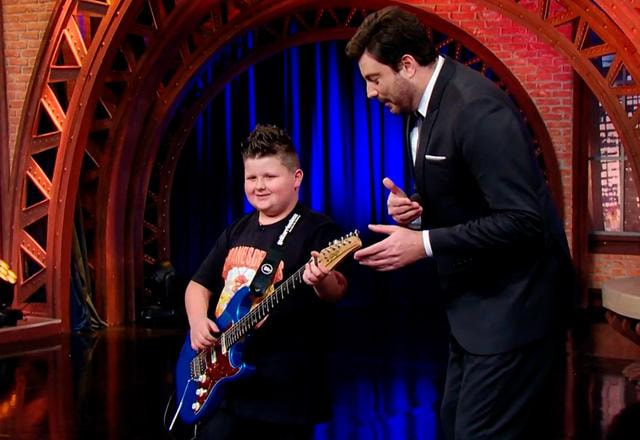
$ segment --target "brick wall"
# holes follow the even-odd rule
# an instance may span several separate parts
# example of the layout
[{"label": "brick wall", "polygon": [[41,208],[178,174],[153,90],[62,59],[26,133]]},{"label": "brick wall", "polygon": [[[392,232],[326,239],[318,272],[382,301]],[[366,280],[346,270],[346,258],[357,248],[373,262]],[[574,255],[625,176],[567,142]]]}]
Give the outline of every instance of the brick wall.
[{"label": "brick wall", "polygon": [[6,71],[7,89],[7,101],[9,125],[9,157],[12,163],[18,129],[27,89],[36,59],[55,1],[49,0],[3,0],[2,8],[4,28],[5,60],[3,60]]},{"label": "brick wall", "polygon": [[497,56],[509,69],[523,86],[537,107],[549,132],[558,161],[562,181],[566,232],[571,243],[572,185],[572,140],[573,118],[573,69],[569,62],[549,44],[522,25],[499,13],[469,0],[417,0],[405,2],[435,14],[467,32]]},{"label": "brick wall", "polygon": [[586,273],[590,274],[590,287],[601,288],[604,281],[614,278],[629,276],[640,276],[640,256],[632,255],[596,254],[589,254],[588,267],[585,268]]},{"label": "brick wall", "polygon": [[[408,0],[407,3],[438,15],[470,34],[491,51],[507,66],[524,87],[536,105],[551,136],[562,177],[565,219],[565,230],[571,243],[571,215],[573,211],[572,175],[573,87],[573,69],[570,63],[546,41],[534,34],[522,25],[499,13],[469,0]],[[624,276],[640,276],[640,256],[627,255],[590,254],[588,264],[584,271],[589,274],[591,287],[600,288],[604,280]]]},{"label": "brick wall", "polygon": [[[572,159],[572,66],[553,47],[521,25],[493,10],[480,5],[470,0],[408,0],[407,3],[437,15],[470,34],[490,50],[509,68],[524,87],[535,103],[550,133],[560,168],[563,186],[565,224],[570,239],[572,204],[571,181]],[[3,0],[5,58],[4,63],[7,74],[7,95],[9,119],[9,141],[10,157],[13,157],[19,123],[28,84],[42,39],[55,2],[51,0]],[[597,287],[606,279],[627,274],[640,275],[640,256],[593,255],[590,270],[593,286]]]}]

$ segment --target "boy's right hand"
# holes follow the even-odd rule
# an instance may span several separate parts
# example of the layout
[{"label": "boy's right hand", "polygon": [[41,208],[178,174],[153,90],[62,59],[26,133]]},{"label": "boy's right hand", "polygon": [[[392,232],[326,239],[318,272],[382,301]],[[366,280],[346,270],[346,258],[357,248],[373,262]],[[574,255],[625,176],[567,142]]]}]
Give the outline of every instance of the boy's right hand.
[{"label": "boy's right hand", "polygon": [[421,216],[423,209],[419,203],[410,199],[402,189],[395,185],[393,181],[386,176],[383,180],[383,184],[390,192],[387,200],[388,212],[391,217],[401,226],[407,226],[414,220]]},{"label": "boy's right hand", "polygon": [[190,336],[191,344],[191,348],[195,350],[200,350],[212,345],[216,340],[215,334],[219,334],[220,331],[215,323],[211,320],[205,317],[191,323]]}]

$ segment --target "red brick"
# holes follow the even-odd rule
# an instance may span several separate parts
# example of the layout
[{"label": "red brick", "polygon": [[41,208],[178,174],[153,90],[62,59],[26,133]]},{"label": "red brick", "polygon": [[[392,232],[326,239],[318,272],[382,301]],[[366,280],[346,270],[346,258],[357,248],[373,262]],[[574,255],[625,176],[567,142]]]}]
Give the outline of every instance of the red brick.
[{"label": "red brick", "polygon": [[11,150],[15,144],[15,139],[19,125],[17,119],[21,116],[27,88],[35,64],[39,47],[55,3],[55,0],[3,0],[5,61],[7,76],[7,93],[10,116],[9,133],[9,145]]},{"label": "red brick", "polygon": [[[522,25],[497,11],[480,5],[476,0],[416,0],[408,2],[427,11],[433,12],[476,39],[504,63],[522,85],[534,102],[550,134],[560,169],[565,203],[565,224],[570,235],[572,198],[571,177],[572,173],[573,105],[573,80],[574,70],[568,61],[542,37],[537,36]],[[27,87],[35,65],[37,53],[55,1],[51,0],[3,0],[4,38],[7,71],[7,93],[10,117],[10,146],[13,147]],[[602,256],[592,256],[591,284],[598,283],[616,273],[640,273],[640,257]],[[533,11],[539,0],[520,0],[519,4]],[[571,32],[570,25],[557,29],[561,32]]]}]

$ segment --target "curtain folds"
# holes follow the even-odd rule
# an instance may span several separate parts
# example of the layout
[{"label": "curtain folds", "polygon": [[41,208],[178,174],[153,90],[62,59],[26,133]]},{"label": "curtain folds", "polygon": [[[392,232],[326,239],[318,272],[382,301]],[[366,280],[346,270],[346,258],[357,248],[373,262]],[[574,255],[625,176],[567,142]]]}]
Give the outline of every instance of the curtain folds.
[{"label": "curtain folds", "polygon": [[88,262],[88,257],[79,198],[76,207],[71,260],[70,304],[71,310],[71,328],[72,332],[90,332],[106,326],[106,322],[102,320],[94,306],[92,298],[93,294],[92,289],[91,277]]},{"label": "curtain folds", "polygon": [[173,234],[187,234],[186,239],[172,240],[172,258],[178,271],[187,274],[193,273],[210,248],[213,240],[231,221],[251,209],[244,197],[239,145],[258,122],[278,125],[288,130],[300,155],[302,169],[305,174],[300,193],[301,200],[313,209],[327,213],[346,230],[358,229],[364,233],[368,223],[390,222],[386,212],[386,193],[381,181],[386,175],[410,192],[411,186],[410,176],[403,166],[403,126],[401,117],[389,114],[377,101],[366,100],[364,84],[356,64],[345,57],[343,42],[328,42],[291,48],[256,65],[230,83],[200,116],[183,151],[176,174],[173,192],[171,213]]},{"label": "curtain folds", "polygon": [[[242,161],[239,152],[240,143],[257,123],[275,124],[288,129],[298,150],[304,175],[300,195],[301,200],[313,209],[327,213],[347,232],[358,228],[366,244],[381,239],[368,233],[367,224],[393,222],[386,214],[387,192],[381,181],[387,175],[408,192],[413,191],[410,175],[404,164],[402,118],[389,114],[379,102],[366,99],[364,83],[356,64],[344,56],[344,42],[325,42],[288,49],[256,65],[227,85],[199,118],[182,153],[176,172],[171,202],[172,261],[179,276],[186,280],[194,273],[223,229],[250,209],[244,198]],[[378,273],[355,266],[349,276],[349,294],[339,305],[335,321],[327,324],[327,334],[332,340],[332,372],[335,391],[334,418],[316,428],[315,439],[437,439],[437,403],[446,359],[447,331],[434,269],[428,262],[391,273]]]}]

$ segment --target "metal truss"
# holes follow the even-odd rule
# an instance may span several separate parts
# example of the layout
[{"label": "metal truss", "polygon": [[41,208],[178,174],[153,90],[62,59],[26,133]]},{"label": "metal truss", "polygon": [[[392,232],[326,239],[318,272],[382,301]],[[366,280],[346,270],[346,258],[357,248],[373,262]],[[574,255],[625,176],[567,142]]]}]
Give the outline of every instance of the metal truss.
[{"label": "metal truss", "polygon": [[[358,0],[315,2],[300,0],[215,1],[138,0],[88,1],[69,0],[58,2],[27,94],[12,173],[12,266],[18,267],[17,303],[29,313],[61,320],[63,328],[68,325],[70,264],[74,219],[83,219],[97,296],[96,304],[111,324],[135,318],[135,301],[144,295],[144,269],[169,255],[169,201],[175,164],[194,120],[229,80],[260,60],[293,45],[348,37],[369,9],[375,9],[391,2]],[[515,19],[546,39],[566,56],[607,110],[623,140],[638,176],[640,149],[638,133],[640,110],[626,111],[621,103],[626,97],[640,94],[635,78],[640,76],[639,43],[640,14],[636,1],[539,0],[475,0]],[[434,41],[449,48],[462,61],[482,71],[490,67],[518,103],[537,138],[552,186],[559,192],[559,178],[552,147],[542,121],[522,88],[500,61],[469,36],[427,11],[421,15],[434,33]],[[251,30],[254,34],[253,48],[242,48],[242,57],[210,63],[211,57]],[[422,2],[405,1],[420,10]],[[608,69],[601,68],[605,56]],[[76,200],[81,208],[76,216]]]}]

